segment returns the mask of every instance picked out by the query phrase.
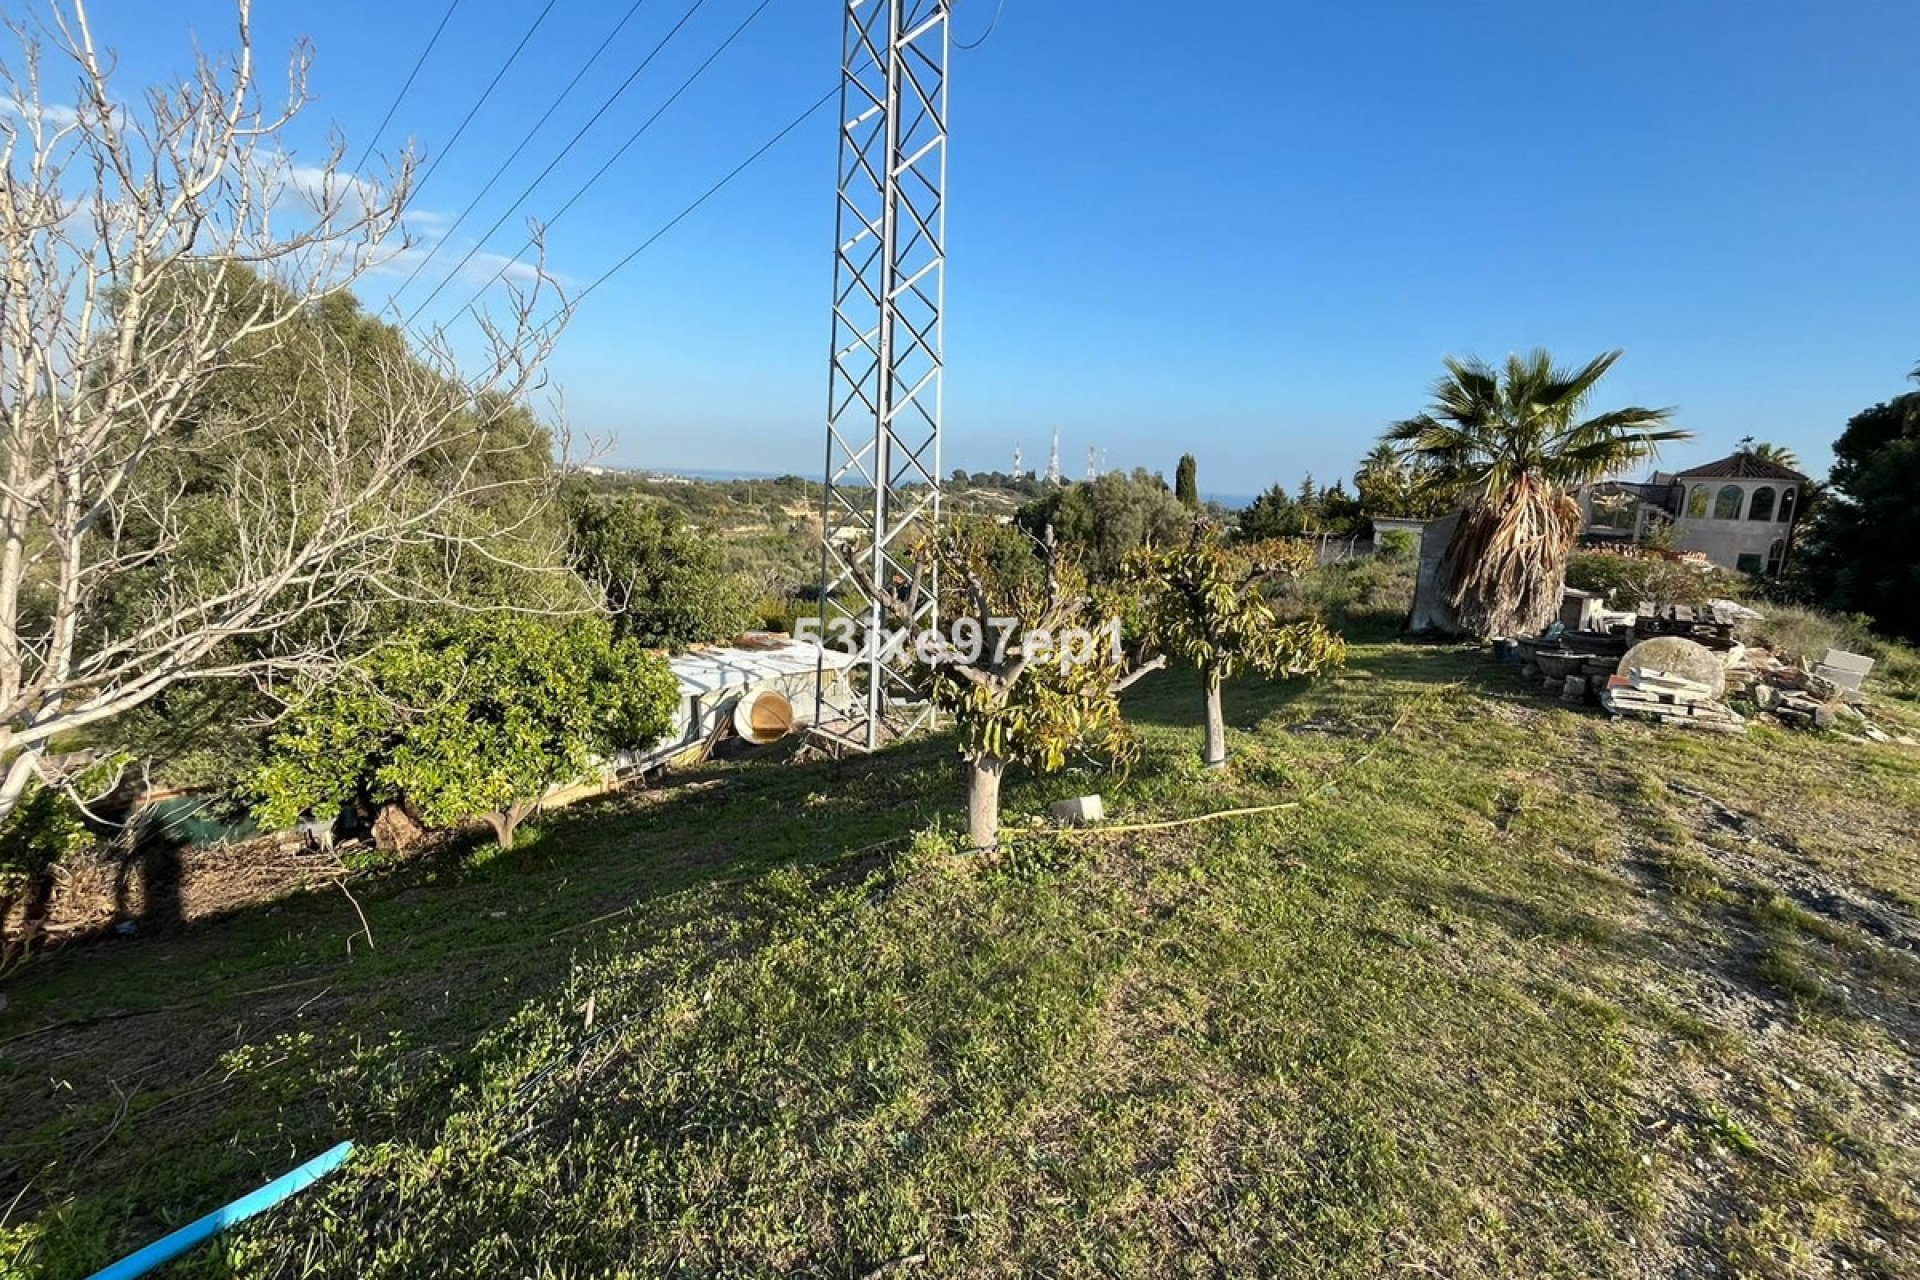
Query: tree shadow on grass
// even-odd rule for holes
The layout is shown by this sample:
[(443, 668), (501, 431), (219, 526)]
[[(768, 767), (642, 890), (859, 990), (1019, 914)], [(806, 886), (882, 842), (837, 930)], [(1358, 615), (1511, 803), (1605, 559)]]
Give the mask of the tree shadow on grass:
[[(582, 803), (538, 820), (512, 851), (470, 844), (353, 881), (351, 899), (335, 887), (259, 904), (158, 937), (115, 940), (50, 955), (8, 984), (9, 1010), (0, 1017), (0, 1112), (10, 1120), (0, 1143), (0, 1201), (22, 1222), (72, 1196), (55, 1272), (86, 1273), (270, 1178), (344, 1136), (371, 1143), (396, 1129), (437, 1125), (472, 1079), (471, 1049), (528, 1002), (565, 988), (580, 953), (621, 929), (627, 918), (687, 893), (685, 911), (727, 913), (772, 871), (809, 868), (833, 878), (864, 876), (962, 794), (949, 743), (932, 738), (867, 758), (703, 766), (658, 787)], [(369, 1089), (354, 1061), (377, 1060), (381, 1087)], [(432, 1070), (432, 1088), (408, 1085), (409, 1073)], [(236, 1066), (235, 1050), (273, 1067)]]

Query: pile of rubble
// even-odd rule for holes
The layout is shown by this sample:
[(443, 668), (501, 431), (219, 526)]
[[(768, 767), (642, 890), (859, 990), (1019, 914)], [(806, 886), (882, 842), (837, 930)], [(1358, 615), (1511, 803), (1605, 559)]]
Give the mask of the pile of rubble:
[(1859, 687), (1873, 664), (1868, 660), (1833, 650), (1811, 669), (1784, 661), (1764, 649), (1746, 650), (1728, 673), (1728, 692), (1752, 703), (1756, 720), (1792, 728), (1832, 730), (1846, 739), (1920, 746), (1920, 741), (1908, 735), (1891, 733), (1872, 723), (1863, 705)]
[(1713, 683), (1662, 670), (1645, 662), (1633, 665), (1623, 664), (1623, 671), (1612, 676), (1600, 696), (1601, 707), (1616, 715), (1633, 715), (1667, 724), (1713, 732), (1744, 733), (1747, 720), (1718, 698), (1725, 688), (1724, 678), (1717, 692)]
[(1696, 621), (1693, 635), (1669, 634), (1639, 639), (1624, 626), (1605, 633), (1555, 629), (1543, 636), (1511, 645), (1508, 659), (1519, 663), (1522, 677), (1569, 703), (1598, 706), (1616, 716), (1630, 716), (1709, 732), (1742, 733), (1753, 723), (1812, 730), (1829, 730), (1848, 740), (1920, 746), (1920, 740), (1873, 724), (1862, 702), (1861, 685), (1874, 664), (1870, 659), (1834, 650), (1809, 667), (1717, 636), (1703, 644)]

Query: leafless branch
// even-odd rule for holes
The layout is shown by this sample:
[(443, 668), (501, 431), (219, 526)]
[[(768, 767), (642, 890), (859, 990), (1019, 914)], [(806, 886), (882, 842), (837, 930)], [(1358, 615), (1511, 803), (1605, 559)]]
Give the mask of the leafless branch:
[[(23, 19), (8, 22), (19, 51), (0, 71), (0, 563), (0, 819), (11, 811), (55, 737), (102, 725), (186, 679), (322, 676), (348, 656), (377, 604), (452, 604), (467, 565), (556, 563), (517, 541), (539, 527), (551, 489), (509, 456), (528, 446), (502, 427), (521, 414), (568, 308), (536, 325), (535, 312), (557, 305), (544, 271), (495, 319), (482, 320), (480, 353), (457, 364), (448, 334), (352, 345), (315, 320), (326, 303), (408, 244), (403, 217), (414, 174), (409, 154), (376, 179), (345, 170), (343, 141), (304, 164), (282, 146), (282, 130), (306, 104), (309, 49), (293, 51), (283, 101), (263, 96), (252, 48), (249, 0), (236, 0), (235, 52), (221, 59), (201, 53), (183, 80), (128, 98), (115, 90), (113, 58), (97, 44), (86, 0), (52, 0), (44, 38)], [(215, 382), (298, 353), (298, 391), (237, 410), (204, 403)]]

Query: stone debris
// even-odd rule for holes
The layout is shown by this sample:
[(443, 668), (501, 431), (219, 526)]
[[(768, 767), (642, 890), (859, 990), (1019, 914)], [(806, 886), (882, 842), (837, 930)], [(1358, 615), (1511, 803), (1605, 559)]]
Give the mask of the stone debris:
[(1631, 716), (1710, 732), (1743, 733), (1750, 723), (1829, 732), (1841, 740), (1867, 745), (1920, 746), (1920, 739), (1872, 723), (1859, 688), (1873, 665), (1868, 659), (1833, 649), (1811, 666), (1787, 661), (1766, 649), (1742, 645), (1720, 630), (1714, 618), (1674, 609), (1639, 626), (1605, 633), (1570, 631), (1558, 625), (1539, 638), (1521, 639), (1509, 646), (1509, 660), (1519, 662), (1522, 677), (1567, 704), (1596, 705), (1615, 716)]
[(1623, 672), (1610, 677), (1599, 698), (1603, 708), (1615, 715), (1647, 718), (1665, 724), (1711, 732), (1744, 733), (1747, 720), (1717, 698), (1712, 684), (1649, 666), (1626, 666)]

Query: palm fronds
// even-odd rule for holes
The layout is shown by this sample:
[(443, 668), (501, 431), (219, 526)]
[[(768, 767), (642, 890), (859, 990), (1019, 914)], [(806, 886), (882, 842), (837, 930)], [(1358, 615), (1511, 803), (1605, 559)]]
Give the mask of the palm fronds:
[(1569, 492), (1654, 458), (1661, 443), (1688, 438), (1690, 433), (1667, 425), (1672, 411), (1634, 406), (1582, 418), (1596, 385), (1615, 365), (1622, 352), (1608, 351), (1577, 368), (1558, 367), (1545, 350), (1513, 356), (1499, 370), (1477, 359), (1447, 359), (1445, 376), (1435, 384), (1428, 412), (1391, 428), (1383, 438), (1457, 483), (1467, 496), (1466, 511), (1448, 552), (1443, 581), (1464, 628), (1479, 634), (1511, 634), (1544, 626), (1557, 611), (1567, 556), (1578, 531), (1578, 509)]

